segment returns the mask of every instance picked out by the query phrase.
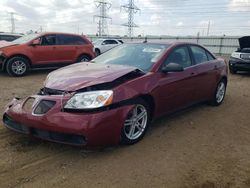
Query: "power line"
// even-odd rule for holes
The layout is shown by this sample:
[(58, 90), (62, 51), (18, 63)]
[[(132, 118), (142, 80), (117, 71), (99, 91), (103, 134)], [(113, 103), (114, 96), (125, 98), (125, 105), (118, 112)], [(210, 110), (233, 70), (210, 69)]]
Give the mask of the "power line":
[(107, 16), (107, 11), (111, 8), (112, 4), (108, 2), (107, 2), (104, 0), (98, 0), (100, 1), (95, 1), (95, 4), (98, 9), (99, 7), (100, 13), (99, 15), (94, 15), (94, 19), (97, 18), (98, 18), (98, 27), (97, 31), (100, 37), (101, 36), (102, 36), (106, 34), (106, 31), (108, 31), (108, 27), (107, 20), (112, 20), (112, 18)]
[(124, 24), (123, 25), (123, 26), (127, 26), (128, 28), (128, 36), (131, 37), (133, 36), (133, 29), (134, 27), (138, 27), (139, 26), (135, 24), (134, 21), (134, 14), (135, 14), (139, 11), (141, 10), (134, 4), (134, 0), (129, 0), (129, 3), (126, 5), (121, 6), (121, 9), (124, 9), (127, 13), (128, 11), (128, 23)]

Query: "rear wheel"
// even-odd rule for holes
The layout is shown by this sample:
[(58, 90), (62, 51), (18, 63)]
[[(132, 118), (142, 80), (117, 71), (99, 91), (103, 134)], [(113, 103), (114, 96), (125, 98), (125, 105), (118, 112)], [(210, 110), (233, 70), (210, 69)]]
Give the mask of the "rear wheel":
[(214, 95), (212, 100), (211, 103), (214, 106), (218, 106), (223, 103), (224, 97), (225, 99), (226, 87), (226, 80), (224, 79), (222, 79), (218, 84)]
[(85, 55), (81, 55), (78, 59), (77, 62), (89, 62), (91, 59), (89, 56)]
[(143, 138), (150, 123), (151, 118), (150, 115), (150, 109), (147, 103), (142, 100), (139, 100), (132, 110), (128, 113), (127, 118), (124, 123), (121, 133), (121, 143), (129, 145), (134, 144), (141, 140)]
[(16, 77), (20, 76), (24, 76), (28, 72), (29, 68), (29, 63), (27, 59), (19, 56), (16, 56), (12, 58), (7, 61), (6, 68), (7, 73), (11, 76), (16, 76)]
[(96, 56), (99, 56), (101, 53), (99, 49), (95, 49)]

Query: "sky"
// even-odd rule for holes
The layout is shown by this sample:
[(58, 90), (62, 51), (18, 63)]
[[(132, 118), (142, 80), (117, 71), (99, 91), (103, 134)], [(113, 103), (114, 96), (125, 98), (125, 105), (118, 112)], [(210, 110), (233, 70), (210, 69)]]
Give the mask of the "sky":
[[(134, 23), (140, 27), (134, 28), (134, 36), (159, 35), (187, 36), (200, 34), (202, 36), (223, 36), (221, 35), (233, 36), (250, 35), (250, 0), (211, 0), (207, 1), (199, 0), (134, 0), (135, 4), (140, 10), (134, 14)], [(14, 11), (15, 25), (16, 32), (25, 33), (30, 30), (37, 31), (42, 29), (44, 31), (55, 31), (84, 34), (97, 34), (98, 19), (92, 16), (100, 14), (95, 0), (5, 0), (0, 0), (0, 31), (8, 32), (11, 30), (10, 13)], [(122, 36), (127, 35), (127, 28), (121, 25), (128, 22), (128, 13), (120, 6), (128, 4), (128, 0), (105, 0), (112, 4), (111, 8), (107, 11), (107, 15), (113, 19), (108, 21), (108, 28), (105, 33), (112, 35), (118, 35)], [(208, 27), (210, 21), (210, 28), (208, 33)]]

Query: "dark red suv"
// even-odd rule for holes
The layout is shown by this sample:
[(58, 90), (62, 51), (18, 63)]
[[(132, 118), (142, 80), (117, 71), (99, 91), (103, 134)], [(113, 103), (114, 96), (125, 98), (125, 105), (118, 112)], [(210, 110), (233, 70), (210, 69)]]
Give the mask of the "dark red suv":
[(52, 68), (59, 67), (67, 65), (78, 62), (88, 61), (94, 58), (95, 54), (93, 51), (93, 46), (89, 40), (85, 36), (81, 35), (70, 34), (60, 33), (42, 33), (40, 34), (32, 34), (24, 36), (16, 40), (11, 43), (0, 45), (0, 65), (5, 72), (6, 70), (8, 74), (12, 76), (22, 76), (26, 74), (30, 69), (41, 68)]

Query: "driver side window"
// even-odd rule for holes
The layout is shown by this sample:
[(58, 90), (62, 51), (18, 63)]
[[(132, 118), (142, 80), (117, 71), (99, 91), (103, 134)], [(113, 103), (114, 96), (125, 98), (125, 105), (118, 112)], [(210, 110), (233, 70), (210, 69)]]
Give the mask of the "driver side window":
[(170, 63), (176, 63), (180, 65), (184, 68), (188, 67), (192, 65), (191, 59), (190, 57), (188, 48), (185, 46), (181, 46), (183, 47), (178, 47), (172, 51), (164, 63), (164, 66), (168, 65)]
[(48, 35), (41, 37), (42, 43), (41, 41), (41, 45), (45, 46), (48, 45), (56, 45), (56, 36), (54, 35)]

